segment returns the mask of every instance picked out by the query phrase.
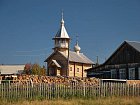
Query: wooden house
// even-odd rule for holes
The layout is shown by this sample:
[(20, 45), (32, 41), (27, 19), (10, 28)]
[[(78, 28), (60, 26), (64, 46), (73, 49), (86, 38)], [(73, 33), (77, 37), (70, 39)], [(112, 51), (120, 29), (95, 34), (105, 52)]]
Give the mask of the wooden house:
[(95, 77), (109, 79), (107, 78), (116, 79), (121, 79), (136, 80), (140, 79), (140, 42), (132, 41), (124, 41), (117, 49), (105, 62), (106, 63), (104, 63), (100, 65), (87, 70), (87, 75), (90, 77), (94, 76)]
[(69, 49), (70, 43), (70, 38), (65, 28), (64, 24), (63, 15), (62, 18), (60, 28), (59, 30), (53, 39), (54, 41), (54, 49), (53, 47), (54, 52), (44, 61), (47, 62), (47, 75), (52, 76), (59, 76), (57, 75), (66, 76), (82, 77), (86, 77), (86, 73), (85, 70), (92, 67), (95, 64), (91, 60), (82, 53), (80, 53), (80, 49), (81, 49), (78, 44), (78, 41), (77, 41), (75, 46), (74, 47), (74, 51), (70, 51), (70, 47)]

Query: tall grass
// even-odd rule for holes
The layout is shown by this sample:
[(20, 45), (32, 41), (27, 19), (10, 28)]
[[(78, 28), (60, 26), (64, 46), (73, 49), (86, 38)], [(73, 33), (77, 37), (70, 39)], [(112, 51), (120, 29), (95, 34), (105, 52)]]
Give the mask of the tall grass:
[(73, 99), (75, 98), (69, 99), (61, 99), (45, 100), (40, 100), (28, 101), (22, 100), (15, 102), (10, 102), (2, 100), (1, 99), (0, 105), (140, 105), (140, 97), (106, 97), (108, 98), (103, 98), (91, 99), (93, 98), (89, 99), (84, 99), (80, 98), (80, 99), (77, 98)]

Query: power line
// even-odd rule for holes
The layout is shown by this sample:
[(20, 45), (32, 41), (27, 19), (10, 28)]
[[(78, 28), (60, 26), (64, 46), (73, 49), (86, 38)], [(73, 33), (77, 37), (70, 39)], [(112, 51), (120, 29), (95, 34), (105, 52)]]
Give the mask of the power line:
[(31, 52), (41, 51), (48, 50), (48, 48), (44, 48), (44, 49), (32, 50), (19, 51), (15, 51), (19, 53), (20, 53), (24, 52), (22, 53), (26, 52), (24, 53), (28, 52), (26, 53)]

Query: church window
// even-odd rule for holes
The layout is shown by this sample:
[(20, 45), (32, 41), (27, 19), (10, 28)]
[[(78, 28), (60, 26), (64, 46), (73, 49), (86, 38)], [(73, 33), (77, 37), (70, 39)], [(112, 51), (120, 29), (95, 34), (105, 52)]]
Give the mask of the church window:
[(72, 67), (70, 67), (70, 71), (72, 71)]
[(65, 43), (66, 42), (63, 38), (63, 40), (61, 40), (61, 43)]
[(79, 68), (77, 68), (77, 72), (79, 72)]

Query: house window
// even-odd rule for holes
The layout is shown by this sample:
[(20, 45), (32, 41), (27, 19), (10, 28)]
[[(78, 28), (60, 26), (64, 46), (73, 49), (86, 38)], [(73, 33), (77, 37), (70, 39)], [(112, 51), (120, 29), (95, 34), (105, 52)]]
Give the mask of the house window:
[(58, 43), (59, 44), (62, 42), (59, 40)]
[(79, 72), (79, 68), (77, 68), (77, 72)]
[(72, 71), (72, 67), (70, 67), (70, 71)]
[(116, 79), (117, 77), (117, 73), (116, 69), (112, 69), (111, 72), (111, 77), (112, 79)]
[(140, 68), (138, 68), (138, 78), (140, 81)]
[(129, 70), (129, 80), (134, 80), (135, 78), (135, 68), (131, 68), (127, 69)]
[(119, 73), (120, 79), (126, 79), (126, 70), (124, 69), (119, 69)]

